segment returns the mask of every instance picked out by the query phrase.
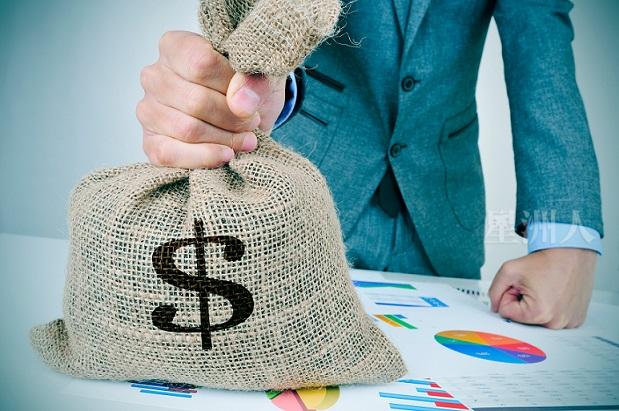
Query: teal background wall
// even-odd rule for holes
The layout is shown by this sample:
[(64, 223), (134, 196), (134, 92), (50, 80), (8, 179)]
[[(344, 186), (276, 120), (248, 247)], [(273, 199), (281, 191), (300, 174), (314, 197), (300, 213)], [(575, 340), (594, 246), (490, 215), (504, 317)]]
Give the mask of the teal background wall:
[[(165, 30), (179, 29), (197, 31), (195, 1), (179, 0), (84, 1), (78, 0), (26, 0), (14, 1), (0, 0), (0, 214), (0, 232), (60, 238), (66, 238), (66, 206), (70, 191), (80, 178), (93, 169), (145, 160), (141, 147), (141, 130), (134, 114), (135, 105), (143, 95), (138, 81), (141, 67), (156, 61), (158, 39)], [(619, 0), (576, 0), (572, 17), (576, 34), (574, 45), (579, 85), (585, 101), (601, 169), (603, 205), (607, 237), (604, 242), (606, 253), (599, 261), (596, 288), (619, 291), (619, 160), (619, 113)], [(509, 118), (497, 32), (492, 25), (483, 59), (478, 91), (481, 131), (480, 143), (487, 186), (487, 205), (490, 216), (500, 217), (514, 211), (515, 187)], [(522, 255), (527, 246), (507, 230), (502, 236), (490, 226), (487, 241), (487, 262), (483, 269), (483, 278), (491, 278), (504, 260)]]

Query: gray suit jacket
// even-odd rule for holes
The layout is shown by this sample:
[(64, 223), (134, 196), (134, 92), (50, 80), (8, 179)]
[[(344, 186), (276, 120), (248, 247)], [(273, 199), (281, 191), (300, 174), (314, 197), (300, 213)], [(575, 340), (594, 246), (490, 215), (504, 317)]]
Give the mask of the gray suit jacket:
[[(490, 19), (494, 16), (501, 38), (511, 113), (517, 181), (517, 231), (521, 231), (530, 218), (588, 226), (603, 233), (600, 206), (598, 167), (581, 98), (576, 85), (571, 44), (573, 32), (568, 14), (573, 4), (563, 0), (355, 0), (341, 20), (342, 33), (337, 39), (326, 42), (306, 60), (307, 73), (304, 96), (298, 113), (275, 133), (275, 138), (306, 156), (319, 167), (327, 179), (338, 208), (345, 238), (350, 235), (362, 209), (366, 206), (391, 163), (407, 209), (434, 269), (442, 275), (477, 277), (484, 258), (483, 246), (485, 211), (484, 185), (478, 146), (478, 124), (475, 93), (479, 64)], [(359, 44), (353, 47), (348, 37)]]

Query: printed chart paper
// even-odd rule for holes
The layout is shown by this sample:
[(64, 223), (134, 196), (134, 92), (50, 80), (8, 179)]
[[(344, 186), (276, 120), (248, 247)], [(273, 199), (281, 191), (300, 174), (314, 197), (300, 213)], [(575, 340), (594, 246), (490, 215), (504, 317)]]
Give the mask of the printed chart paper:
[[(395, 383), (377, 386), (348, 386), (282, 391), (254, 392), (234, 392), (154, 381), (109, 382), (74, 379), (65, 390), (64, 394), (128, 403), (185, 410), (276, 410), (293, 411), (330, 410), (380, 410), (447, 411), (472, 409), (491, 411), (499, 407), (519, 407), (520, 411), (546, 409), (551, 410), (606, 409), (619, 408), (619, 323), (613, 322), (600, 326), (595, 321), (579, 329), (557, 331), (505, 321), (477, 300), (443, 284), (407, 281), (401, 274), (392, 280), (386, 275), (369, 272), (353, 272), (354, 285), (369, 316), (400, 350), (410, 373)], [(615, 313), (613, 318), (619, 317), (619, 307), (604, 307), (604, 311)]]

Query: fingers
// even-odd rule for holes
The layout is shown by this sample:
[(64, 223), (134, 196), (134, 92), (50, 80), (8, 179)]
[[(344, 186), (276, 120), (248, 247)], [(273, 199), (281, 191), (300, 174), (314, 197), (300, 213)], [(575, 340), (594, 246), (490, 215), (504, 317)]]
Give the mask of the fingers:
[[(234, 155), (234, 151), (253, 151), (257, 145), (257, 138), (252, 132), (234, 133), (220, 129), (172, 108), (165, 106), (146, 96), (137, 106), (137, 116), (144, 129), (144, 150), (154, 164), (190, 168), (215, 167), (231, 159)], [(228, 148), (227, 151), (218, 146), (215, 153), (206, 148), (209, 144)], [(161, 148), (156, 146), (157, 142), (162, 144)], [(171, 143), (168, 139), (176, 140)], [(184, 158), (185, 153), (188, 157)]]
[(187, 81), (214, 89), (225, 95), (229, 83), (234, 74), (234, 71), (226, 58), (213, 49), (209, 42), (200, 35), (188, 32), (172, 31), (164, 34), (161, 38), (159, 48), (161, 62)]
[(229, 108), (225, 96), (217, 91), (185, 80), (164, 65), (155, 64), (143, 68), (140, 80), (145, 91), (148, 96), (155, 99), (160, 103), (220, 128), (236, 132), (249, 131), (257, 128), (260, 122), (260, 116), (255, 112), (242, 118), (232, 113)]
[(210, 43), (198, 34), (186, 32), (167, 32), (160, 40), (160, 60), (142, 70), (141, 81), (145, 91), (145, 97), (137, 106), (136, 114), (144, 129), (144, 150), (154, 164), (191, 168), (215, 167), (231, 159), (235, 152), (254, 150), (257, 146), (256, 136), (250, 131), (260, 127), (266, 130), (271, 128), (283, 106), (285, 91), (285, 78), (270, 80), (266, 77), (235, 74), (227, 59), (214, 50)]
[(143, 148), (148, 157), (150, 162), (156, 165), (191, 169), (202, 168), (215, 168), (227, 163), (234, 157), (234, 151), (227, 146), (223, 145), (209, 143), (195, 144), (189, 144), (167, 136), (151, 133), (145, 130), (143, 141)]
[(503, 317), (520, 323), (542, 325), (552, 328), (565, 327), (562, 314), (556, 315), (553, 311), (553, 304), (542, 291), (543, 284), (534, 280), (541, 278), (541, 274), (535, 266), (535, 262), (530, 255), (519, 259), (509, 261), (503, 264), (495, 277), (491, 288), (489, 292), (493, 311), (498, 313)]
[(503, 317), (523, 324), (542, 325), (548, 326), (553, 325), (549, 319), (558, 320), (558, 317), (553, 318), (548, 311), (545, 304), (540, 304), (540, 301), (534, 297), (521, 293), (521, 291), (515, 288), (510, 288), (503, 295), (498, 305), (498, 313)]
[(502, 265), (496, 276), (489, 291), (492, 311), (497, 312), (503, 317), (515, 321), (523, 323), (531, 323), (531, 316), (530, 297), (523, 293), (519, 286), (519, 280), (518, 269), (515, 261), (510, 261)]
[(521, 323), (541, 325), (553, 329), (574, 328), (580, 326), (585, 320), (593, 286), (595, 258), (591, 253), (573, 249), (547, 249), (505, 263), (498, 272), (489, 291), (493, 310), (502, 316)]
[(570, 327), (568, 324), (568, 320), (566, 316), (564, 315), (558, 315), (554, 317), (549, 321), (545, 323), (539, 323), (541, 324), (545, 327), (551, 329), (555, 329), (555, 330), (567, 328), (575, 328), (577, 325), (572, 326)]
[(495, 276), (488, 293), (491, 301), (491, 308), (493, 312), (498, 312), (501, 300), (505, 292), (512, 288), (515, 282), (516, 276), (510, 265), (511, 261), (503, 264)]
[(212, 143), (226, 145), (236, 151), (250, 151), (256, 148), (256, 138), (254, 134), (250, 132), (235, 133), (219, 128), (179, 111), (163, 105), (147, 96), (137, 106), (137, 116), (145, 130), (151, 131), (155, 134), (160, 134), (172, 137), (187, 143)]
[(497, 311), (502, 317), (519, 322), (527, 322), (528, 301), (524, 299), (518, 290), (514, 288), (510, 288), (502, 295), (497, 305)]
[(568, 328), (568, 329), (581, 327), (580, 326), (585, 322), (587, 316), (588, 308), (587, 306), (585, 309), (576, 315), (568, 321), (566, 326), (563, 328)]
[(540, 324), (535, 311), (539, 303), (526, 287), (526, 277), (531, 274), (530, 269), (521, 259), (515, 259), (504, 263), (496, 274), (489, 292), (492, 310), (499, 313), (503, 317), (518, 322), (530, 324)]

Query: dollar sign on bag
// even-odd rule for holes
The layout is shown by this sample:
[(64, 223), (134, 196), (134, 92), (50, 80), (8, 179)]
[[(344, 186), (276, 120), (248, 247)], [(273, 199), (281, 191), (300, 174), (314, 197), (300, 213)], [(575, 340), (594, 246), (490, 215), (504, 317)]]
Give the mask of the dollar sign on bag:
[[(195, 237), (191, 238), (172, 240), (157, 247), (152, 256), (152, 262), (155, 270), (162, 280), (176, 287), (197, 292), (199, 297), (200, 325), (196, 327), (183, 326), (173, 323), (177, 310), (172, 304), (162, 304), (153, 310), (151, 316), (154, 326), (164, 331), (184, 333), (201, 332), (202, 350), (212, 350), (211, 332), (233, 327), (243, 322), (252, 314), (254, 305), (252, 294), (242, 285), (226, 280), (220, 280), (207, 277), (205, 253), (205, 246), (209, 243), (223, 245), (223, 258), (230, 262), (240, 260), (244, 254), (244, 245), (238, 238), (231, 236), (204, 236), (203, 222), (195, 219), (194, 223)], [(232, 317), (225, 322), (220, 324), (210, 324), (209, 313), (209, 294), (220, 295), (229, 301), (232, 307)], [(178, 269), (175, 264), (174, 257), (177, 250), (190, 245), (195, 247), (196, 256), (197, 276), (188, 274)]]

